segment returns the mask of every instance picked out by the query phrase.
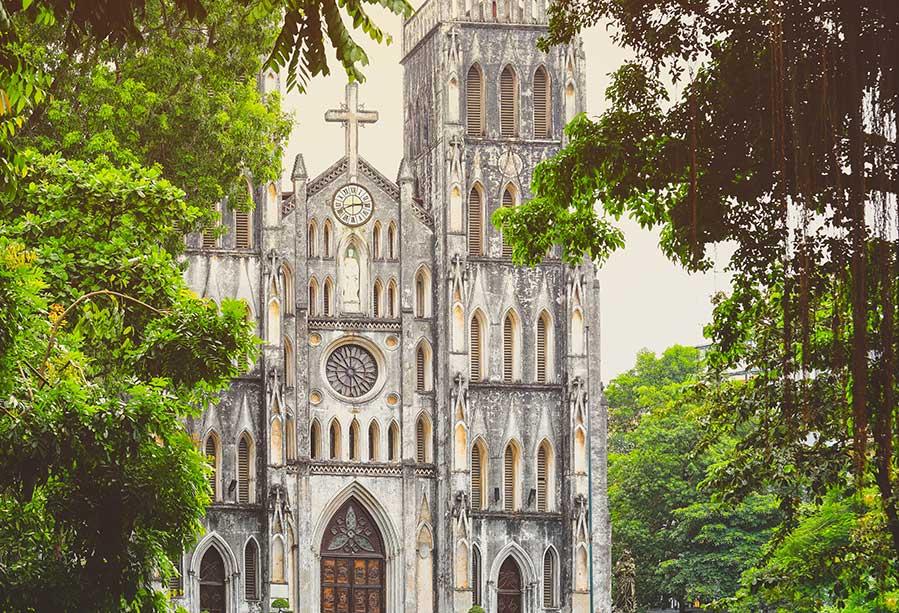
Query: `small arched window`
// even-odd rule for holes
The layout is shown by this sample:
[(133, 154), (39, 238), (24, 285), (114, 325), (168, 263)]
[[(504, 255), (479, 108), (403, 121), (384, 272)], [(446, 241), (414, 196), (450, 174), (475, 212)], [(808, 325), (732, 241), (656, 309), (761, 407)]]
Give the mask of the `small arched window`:
[(221, 471), (221, 463), (220, 440), (216, 432), (212, 431), (207, 437), (205, 445), (205, 454), (211, 466), (212, 470), (209, 476), (209, 483), (213, 502), (221, 501), (221, 488), (219, 484)]
[(308, 225), (307, 236), (307, 257), (316, 257), (318, 253), (317, 236), (317, 225), (315, 220), (311, 220)]
[(422, 268), (416, 273), (415, 282), (415, 316), (421, 318), (430, 316), (430, 275), (426, 268)]
[(390, 424), (388, 435), (388, 461), (398, 461), (400, 452), (399, 449), (399, 427), (395, 421)]
[(323, 257), (328, 258), (332, 257), (332, 227), (330, 219), (324, 221), (323, 230)]
[(470, 192), (468, 202), (468, 255), (474, 257), (478, 257), (483, 255), (483, 202), (482, 193), (478, 185), (474, 185)]
[(369, 424), (368, 435), (368, 443), (369, 461), (376, 461), (380, 459), (380, 429), (378, 423), (374, 420)]
[(427, 341), (423, 340), (419, 344), (416, 353), (416, 391), (421, 392), (430, 391), (432, 387), (431, 382), (431, 351)]
[(294, 294), (294, 278), (292, 270), (286, 262), (280, 266), (279, 273), (284, 300), (283, 309), (284, 315), (293, 315), (295, 311), (295, 304), (296, 298)]
[(383, 288), (380, 279), (377, 279), (373, 285), (372, 296), (372, 312), (374, 318), (383, 317), (382, 296)]
[(246, 600), (254, 601), (259, 599), (258, 574), (258, 547), (255, 540), (251, 539), (246, 544), (244, 555), (244, 564), (245, 596)]
[(329, 430), (329, 454), (330, 459), (335, 460), (341, 459), (341, 431), (339, 423), (335, 418), (331, 423)]
[(519, 485), (520, 463), (520, 452), (518, 446), (513, 442), (509, 442), (504, 451), (503, 480), (503, 509), (508, 512), (518, 511), (520, 504), (520, 489)]
[(537, 470), (536, 497), (537, 511), (542, 512), (547, 512), (552, 510), (554, 497), (552, 485), (553, 471), (553, 451), (548, 441), (544, 440), (540, 445), (538, 449), (537, 460)]
[(373, 228), (372, 241), (372, 257), (376, 260), (381, 258), (381, 223), (378, 221), (376, 221)]
[(235, 238), (235, 249), (249, 249), (252, 245), (251, 213), (247, 211), (234, 210), (234, 216)]
[(285, 386), (288, 388), (293, 388), (296, 384), (296, 365), (292, 343), (289, 338), (284, 337), (282, 341), (283, 346), (284, 372)]
[(467, 73), (466, 84), (466, 128), (469, 136), (478, 137), (484, 136), (484, 92), (483, 75), (478, 64), (473, 64)]
[(397, 317), (398, 308), (397, 307), (397, 291), (395, 282), (392, 278), (388, 284), (387, 297), (387, 309), (389, 318), (393, 318)]
[(431, 433), (430, 422), (426, 415), (421, 414), (416, 423), (416, 461), (419, 463), (426, 463), (431, 461), (430, 444)]
[(534, 137), (537, 139), (547, 139), (551, 137), (550, 122), (551, 98), (551, 91), (548, 74), (544, 66), (539, 66), (534, 75), (533, 94), (534, 114), (533, 118), (534, 130)]
[(270, 432), (269, 436), (270, 442), (270, 462), (274, 465), (283, 465), (283, 438), (281, 417), (277, 416), (270, 422)]
[(558, 564), (556, 558), (555, 550), (551, 547), (546, 550), (544, 555), (543, 566), (543, 607), (547, 609), (557, 607), (557, 572)]
[(323, 290), (323, 316), (331, 316), (333, 313), (333, 284), (330, 278), (326, 278)]
[(397, 256), (396, 233), (396, 228), (395, 223), (391, 222), (388, 227), (387, 238), (387, 255), (388, 259), (395, 259)]
[(350, 425), (349, 438), (349, 459), (352, 461), (356, 461), (360, 460), (360, 429), (359, 422), (354, 418)]
[(247, 504), (253, 502), (255, 492), (255, 488), (253, 482), (254, 445), (249, 433), (244, 432), (240, 437), (238, 447), (237, 477), (238, 485), (238, 502), (242, 504)]
[(470, 378), (472, 382), (478, 382), (482, 381), (484, 377), (483, 366), (484, 365), (483, 346), (484, 321), (480, 311), (476, 311), (470, 322), (469, 346), (470, 358)]
[(297, 442), (296, 421), (292, 414), (288, 414), (285, 421), (286, 437), (286, 452), (288, 461), (297, 460)]
[(551, 320), (549, 315), (544, 309), (537, 319), (536, 336), (536, 382), (542, 384), (547, 383), (550, 379), (551, 365), (550, 361), (551, 341)]
[(500, 77), (500, 133), (503, 138), (515, 138), (518, 134), (518, 110), (519, 106), (518, 95), (518, 81), (516, 73), (511, 66), (507, 65), (503, 70)]
[(310, 429), (310, 457), (313, 459), (318, 459), (322, 458), (321, 445), (322, 440), (321, 435), (321, 427), (319, 422), (317, 419), (313, 419)]
[(472, 578), (473, 600), (473, 605), (482, 605), (481, 564), (481, 555), (477, 545), (472, 545), (472, 562), (471, 566)]
[(487, 456), (486, 447), (482, 439), (478, 439), (472, 446), (471, 451), (470, 463), (471, 491), (471, 508), (474, 510), (481, 510), (486, 508), (487, 504)]
[[(502, 196), (502, 206), (505, 208), (513, 208), (516, 203), (515, 189), (513, 185), (509, 184), (505, 189)], [(502, 257), (507, 258), (512, 258), (512, 247), (503, 236), (502, 245)]]
[(309, 281), (308, 294), (308, 313), (310, 316), (314, 316), (318, 314), (318, 285), (317, 281), (314, 277)]
[(518, 318), (513, 310), (509, 310), (504, 318), (503, 327), (503, 382), (507, 383), (511, 383), (519, 379), (520, 367), (519, 369), (520, 353), (520, 326)]

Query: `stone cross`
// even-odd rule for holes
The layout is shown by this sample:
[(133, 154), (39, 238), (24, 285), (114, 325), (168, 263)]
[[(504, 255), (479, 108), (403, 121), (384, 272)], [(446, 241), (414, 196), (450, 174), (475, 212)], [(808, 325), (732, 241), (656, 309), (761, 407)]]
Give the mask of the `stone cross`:
[(341, 104), (341, 108), (328, 110), (325, 115), (325, 120), (329, 122), (339, 122), (344, 124), (345, 131), (346, 153), (348, 160), (348, 173), (350, 181), (355, 181), (358, 167), (358, 130), (359, 124), (374, 123), (378, 120), (378, 111), (366, 111), (358, 102), (358, 85), (354, 82), (346, 84), (346, 102)]

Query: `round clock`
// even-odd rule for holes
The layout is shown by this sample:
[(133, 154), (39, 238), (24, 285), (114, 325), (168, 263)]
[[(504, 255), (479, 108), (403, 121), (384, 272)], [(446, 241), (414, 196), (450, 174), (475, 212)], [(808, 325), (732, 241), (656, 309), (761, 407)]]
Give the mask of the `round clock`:
[(370, 193), (361, 185), (350, 183), (340, 188), (333, 197), (332, 208), (337, 219), (346, 226), (358, 226), (363, 224), (371, 217), (373, 210), (373, 201)]

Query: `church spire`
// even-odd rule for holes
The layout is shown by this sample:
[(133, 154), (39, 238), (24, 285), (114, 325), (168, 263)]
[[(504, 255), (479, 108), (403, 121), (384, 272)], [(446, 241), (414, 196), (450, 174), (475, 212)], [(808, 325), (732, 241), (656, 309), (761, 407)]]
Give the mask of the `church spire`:
[(351, 182), (355, 182), (358, 171), (358, 130), (359, 124), (374, 123), (378, 120), (378, 111), (364, 111), (364, 105), (358, 104), (358, 83), (351, 82), (346, 85), (346, 100), (339, 109), (328, 110), (325, 115), (325, 120), (329, 122), (339, 122), (344, 124), (346, 144), (346, 156), (348, 160), (348, 175)]

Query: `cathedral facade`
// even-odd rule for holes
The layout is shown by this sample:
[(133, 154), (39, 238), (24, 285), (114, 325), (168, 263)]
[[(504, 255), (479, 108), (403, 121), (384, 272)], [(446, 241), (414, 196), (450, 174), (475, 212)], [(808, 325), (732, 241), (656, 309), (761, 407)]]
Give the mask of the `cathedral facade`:
[[(378, 119), (358, 102), (365, 92), (349, 84), (345, 102), (325, 118), (343, 125), (347, 154), (316, 177), (308, 177), (302, 155), (294, 161), (291, 192), (275, 184), (249, 186), (257, 205), (252, 214), (220, 208), (227, 234), (188, 237), (186, 277), (196, 293), (212, 298), (243, 297), (263, 343), (260, 356), (246, 375), (188, 427), (216, 468), (210, 482), (215, 493), (201, 541), (176, 562), (182, 575), (169, 586), (174, 599), (193, 613), (238, 613), (284, 609), (305, 613), (466, 612), (476, 604), (493, 613), (610, 611), (610, 535), (606, 490), (606, 418), (599, 372), (599, 290), (591, 262), (567, 267), (553, 251), (533, 270), (512, 265), (508, 247), (489, 219), (497, 207), (514, 206), (527, 196), (534, 166), (561, 147), (565, 122), (583, 109), (583, 55), (578, 43), (541, 53), (535, 43), (546, 30), (545, 0), (428, 0), (403, 26), (404, 157), (394, 182), (358, 155), (359, 126)], [(263, 90), (278, 86), (270, 74), (259, 80)]]

